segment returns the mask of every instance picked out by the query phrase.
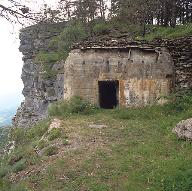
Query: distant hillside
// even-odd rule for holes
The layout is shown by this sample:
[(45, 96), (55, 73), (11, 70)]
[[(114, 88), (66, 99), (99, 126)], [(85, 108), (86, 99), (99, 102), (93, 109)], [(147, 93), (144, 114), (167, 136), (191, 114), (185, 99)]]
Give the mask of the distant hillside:
[(7, 109), (1, 111), (0, 109), (0, 127), (2, 126), (6, 126), (11, 124), (12, 119), (16, 112), (17, 108), (17, 106), (14, 106), (14, 107)]
[(11, 121), (16, 112), (16, 111), (20, 104), (23, 98), (21, 94), (19, 93), (15, 93), (17, 94), (6, 95), (2, 96), (1, 94), (0, 97), (0, 127), (4, 126), (11, 125)]

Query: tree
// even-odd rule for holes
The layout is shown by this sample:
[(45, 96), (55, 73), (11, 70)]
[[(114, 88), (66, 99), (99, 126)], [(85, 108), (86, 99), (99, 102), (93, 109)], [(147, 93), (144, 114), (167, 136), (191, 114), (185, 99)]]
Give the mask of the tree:
[(158, 25), (166, 26), (170, 26), (174, 27), (178, 24), (184, 24), (190, 22), (192, 22), (192, 1), (190, 0), (111, 0), (111, 5), (110, 14), (112, 17), (116, 17), (125, 22), (129, 22), (139, 24), (154, 24), (154, 20)]
[[(110, 17), (107, 18), (108, 19), (115, 17), (116, 18), (123, 22), (133, 24), (140, 25), (144, 26), (149, 24), (153, 25), (154, 22), (162, 26), (170, 26), (174, 27), (178, 24), (183, 24), (187, 23), (192, 22), (192, 0), (60, 0), (58, 3), (58, 7), (54, 10), (46, 5), (38, 12), (37, 11), (32, 11), (30, 7), (25, 4), (27, 3), (21, 3), (25, 0), (2, 0), (0, 4), (0, 17), (3, 17), (12, 22), (21, 22), (25, 19), (29, 19), (35, 22), (47, 22), (51, 23), (55, 22), (76, 20), (82, 22), (86, 26), (91, 26), (97, 20), (106, 20), (106, 14), (109, 12)], [(106, 11), (109, 4), (111, 5), (109, 11)]]
[(33, 20), (35, 20), (33, 16), (32, 12), (31, 12), (29, 7), (21, 3), (20, 1), (16, 0), (5, 0), (0, 3), (0, 17), (4, 18), (11, 22), (17, 22), (21, 23), (22, 19), (27, 18)]

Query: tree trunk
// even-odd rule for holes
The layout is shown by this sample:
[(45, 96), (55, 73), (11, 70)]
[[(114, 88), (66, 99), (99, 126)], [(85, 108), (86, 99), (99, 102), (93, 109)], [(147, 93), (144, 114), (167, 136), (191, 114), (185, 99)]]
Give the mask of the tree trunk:
[(174, 27), (176, 26), (176, 16), (177, 18), (176, 13), (176, 0), (172, 0), (172, 4), (171, 2), (172, 6), (171, 19), (171, 26)]

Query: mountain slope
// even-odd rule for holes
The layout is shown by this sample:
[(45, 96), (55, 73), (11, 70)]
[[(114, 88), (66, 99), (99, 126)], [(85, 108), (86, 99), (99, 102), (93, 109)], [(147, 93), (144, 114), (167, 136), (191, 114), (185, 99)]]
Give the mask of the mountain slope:
[(0, 127), (3, 126), (11, 125), (11, 123), (12, 119), (16, 112), (17, 108), (18, 107), (14, 107), (12, 108), (0, 111)]
[[(16, 129), (11, 133), (18, 145), (15, 151), (8, 158), (2, 162), (8, 171), (0, 182), (0, 186), (10, 185), (4, 190), (8, 191), (12, 189), (10, 184), (3, 182), (6, 180), (13, 182), (13, 187), (17, 190), (25, 190), (44, 191), (109, 191), (139, 191), (143, 190), (158, 191), (164, 191), (173, 190), (186, 191), (190, 190), (192, 171), (192, 154), (191, 152), (192, 146), (189, 142), (179, 141), (172, 132), (172, 128), (181, 120), (192, 116), (192, 112), (191, 108), (177, 112), (170, 104), (165, 106), (157, 106), (140, 109), (118, 110), (97, 110), (90, 114), (79, 115), (57, 116), (61, 119), (53, 119), (51, 125), (48, 120), (31, 129)], [(1, 167), (0, 174), (4, 172)]]

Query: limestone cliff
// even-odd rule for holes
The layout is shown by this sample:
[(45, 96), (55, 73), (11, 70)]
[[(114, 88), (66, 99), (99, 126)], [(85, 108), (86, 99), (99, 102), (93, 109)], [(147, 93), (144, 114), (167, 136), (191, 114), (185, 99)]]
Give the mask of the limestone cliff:
[(38, 53), (42, 51), (45, 52), (50, 52), (54, 50), (49, 47), (49, 42), (63, 30), (65, 23), (53, 24), (55, 25), (43, 24), (45, 25), (40, 24), (22, 29), (20, 33), (20, 46), (19, 50), (23, 53), (23, 59), (24, 63), (21, 77), (24, 85), (23, 94), (25, 99), (21, 106), (18, 110), (16, 115), (13, 120), (13, 125), (21, 127), (31, 125), (47, 116), (47, 108), (49, 103), (61, 99), (63, 96), (63, 62), (58, 62), (49, 66), (50, 70), (54, 70), (57, 75), (53, 77), (47, 77), (45, 78), (43, 74), (45, 73), (44, 69), (41, 64), (37, 63), (35, 59)]

